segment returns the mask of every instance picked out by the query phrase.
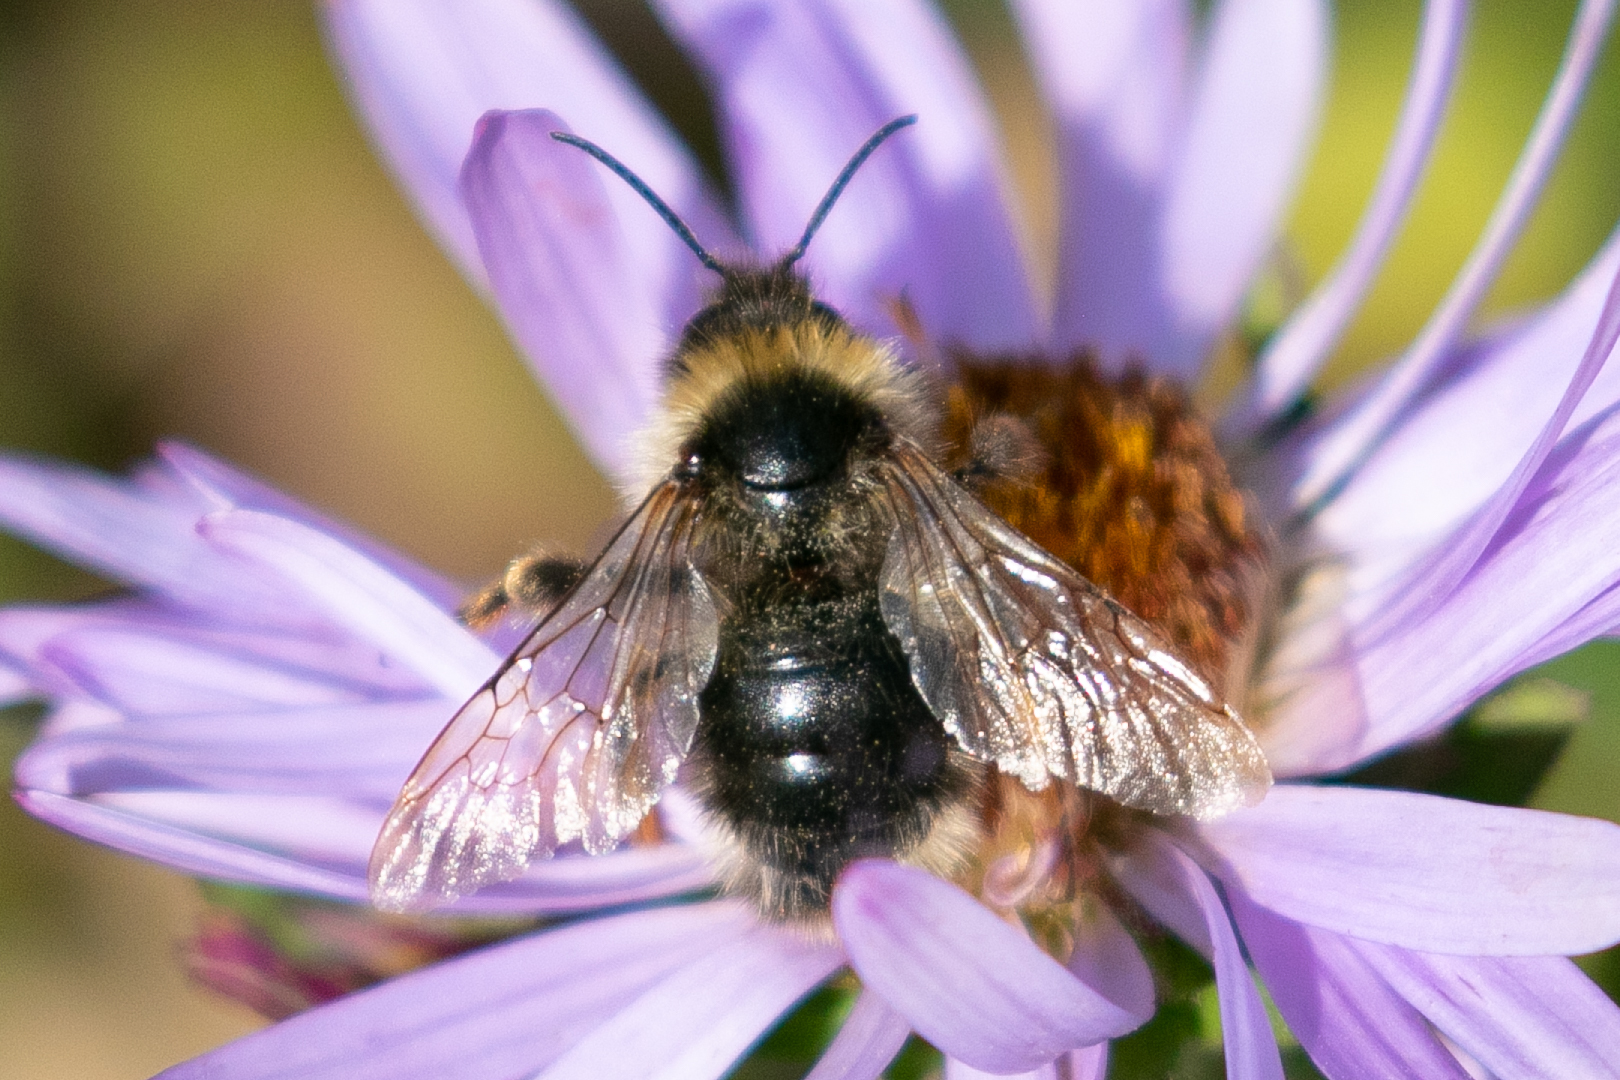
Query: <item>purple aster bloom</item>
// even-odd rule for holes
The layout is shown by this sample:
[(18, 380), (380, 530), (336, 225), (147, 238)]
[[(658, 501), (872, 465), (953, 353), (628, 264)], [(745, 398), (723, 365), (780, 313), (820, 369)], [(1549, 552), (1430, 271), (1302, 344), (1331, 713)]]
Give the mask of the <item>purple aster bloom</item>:
[[(1255, 974), (1318, 1066), (1330, 1077), (1464, 1077), (1454, 1045), (1496, 1077), (1620, 1075), (1620, 1011), (1565, 958), (1620, 941), (1620, 827), (1592, 820), (1311, 782), (1433, 733), (1506, 678), (1620, 625), (1620, 559), (1608, 537), (1620, 514), (1620, 370), (1603, 366), (1620, 333), (1620, 236), (1545, 308), (1471, 338), (1467, 324), (1537, 198), (1601, 45), (1615, 4), (1586, 0), (1539, 122), (1474, 254), (1422, 332), (1386, 370), (1280, 440), (1260, 439), (1307, 387), (1360, 303), (1412, 200), (1453, 82), (1466, 4), (1429, 0), (1405, 109), (1363, 223), (1337, 268), (1269, 342), (1221, 427), (1231, 446), (1266, 447), (1248, 478), (1301, 581), (1248, 690), (1249, 711), (1280, 783), (1261, 804), (1207, 824), (1134, 817), (1084, 848), (1096, 886), (1074, 904), (1061, 964), (1015, 918), (1053, 868), (1041, 842), (987, 872), (979, 894), (890, 860), (859, 861), (843, 873), (831, 904), (836, 941), (809, 941), (724, 899), (652, 904), (708, 888), (699, 821), (678, 792), (657, 807), (665, 839), (592, 858), (570, 851), (456, 903), (455, 911), (591, 915), (433, 966), (302, 1014), (172, 1070), (194, 1077), (718, 1077), (799, 999), (847, 967), (863, 989), (812, 1076), (875, 1078), (914, 1031), (947, 1054), (947, 1075), (1102, 1076), (1109, 1041), (1153, 1014), (1153, 977), (1125, 923), (1143, 911), (1214, 965), (1230, 1076), (1283, 1075)], [(493, 297), (518, 342), (603, 468), (629, 480), (629, 438), (657, 404), (659, 362), (701, 300), (707, 274), (636, 196), (548, 134), (565, 127), (612, 145), (720, 256), (786, 249), (852, 146), (896, 114), (924, 118), (857, 177), (804, 261), (825, 298), (873, 335), (894, 333), (885, 300), (905, 295), (929, 338), (978, 352), (1094, 353), (1106, 372), (1144, 361), (1156, 374), (1192, 380), (1271, 249), (1316, 119), (1327, 55), (1325, 3), (1219, 0), (1201, 31), (1180, 0), (1021, 0), (1013, 6), (1057, 126), (1064, 189), (1059, 288), (1050, 314), (1026, 275), (988, 110), (940, 18), (919, 2), (658, 0), (657, 11), (710, 78), (735, 170), (747, 245), (733, 232), (691, 158), (563, 4), (536, 0), (330, 0), (330, 36), (383, 153), (452, 257)], [(456, 621), (457, 588), (192, 449), (172, 445), (128, 481), (16, 457), (0, 461), (0, 521), (132, 588), (123, 598), (71, 608), (13, 608), (0, 613), (0, 698), (44, 695), (53, 705), (45, 730), (17, 766), (18, 799), (33, 813), (81, 835), (201, 876), (359, 902), (372, 841), (403, 779), (448, 716), (495, 668), (506, 641), (481, 639)]]

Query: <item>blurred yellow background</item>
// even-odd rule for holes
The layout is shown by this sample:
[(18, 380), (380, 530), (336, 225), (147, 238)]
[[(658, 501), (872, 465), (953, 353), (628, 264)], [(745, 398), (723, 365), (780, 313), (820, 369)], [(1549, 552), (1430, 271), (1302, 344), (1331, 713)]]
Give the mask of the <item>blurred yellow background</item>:
[[(121, 469), (165, 435), (189, 439), (449, 573), (474, 583), (535, 539), (582, 551), (612, 500), (489, 313), (436, 250), (371, 154), (326, 60), (312, 7), (286, 0), (0, 0), (0, 444)], [(175, 946), (190, 930), (196, 900), (184, 880), (53, 833), (7, 804), (0, 806), (0, 1078), (141, 1078), (256, 1025), (249, 1013), (188, 987), (174, 962)], [(1388, 354), (1410, 338), (1462, 262), (1518, 153), (1561, 52), (1574, 0), (1480, 0), (1456, 104), (1412, 222), (1332, 369), (1337, 378)], [(1356, 0), (1339, 5), (1335, 76), (1323, 134), (1289, 229), (1294, 252), (1313, 281), (1331, 264), (1361, 213), (1404, 89), (1418, 18), (1417, 0)], [(1620, 51), (1612, 42), (1562, 165), (1488, 304), (1500, 313), (1549, 297), (1592, 255), (1620, 213)], [(950, 9), (1001, 112), (1036, 254), (1050, 261), (1053, 188), (1045, 125), (1002, 9), (990, 0), (957, 0)], [(1599, 645), (1556, 669), (1594, 694), (1594, 712), (1537, 799), (1540, 804), (1619, 818), (1620, 681), (1605, 677), (1620, 657)], [(645, 10), (624, 0), (590, 0), (583, 8), (715, 169), (715, 137), (695, 83)], [(0, 537), (0, 600), (86, 596), (97, 583), (8, 538)], [(27, 740), (34, 712), (0, 713), (0, 751), (8, 762)]]

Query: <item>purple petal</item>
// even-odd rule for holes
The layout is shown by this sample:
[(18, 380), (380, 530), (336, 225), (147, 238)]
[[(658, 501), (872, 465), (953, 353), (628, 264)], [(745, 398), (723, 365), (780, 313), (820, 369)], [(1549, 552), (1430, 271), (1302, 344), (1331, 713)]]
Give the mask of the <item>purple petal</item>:
[(1602, 48), (1616, 0), (1583, 0), (1552, 88), (1504, 192), (1472, 253), (1448, 292), (1412, 345), (1365, 398), (1336, 422), (1332, 431), (1318, 446), (1294, 492), (1295, 505), (1308, 507), (1328, 494), (1389, 431), (1408, 404), (1427, 386), (1450, 354), (1528, 218), (1561, 147)]
[(655, 361), (667, 351), (669, 327), (665, 325), (659, 297), (643, 275), (607, 196), (608, 186), (622, 183), (579, 149), (553, 141), (551, 132), (570, 130), (555, 114), (541, 110), (484, 114), (461, 175), (462, 190), (494, 292), (513, 335), (571, 421), (574, 431), (594, 456), (623, 478), (632, 455), (628, 437), (645, 424), (660, 391)]
[(241, 510), (212, 514), (198, 530), (217, 548), (242, 557), (283, 580), (308, 604), (362, 640), (377, 644), (452, 699), (462, 700), (496, 669), (499, 659), (490, 649), (425, 596), (336, 539), (293, 520), (255, 511)]
[(790, 3), (767, 0), (660, 0), (656, 6), (674, 33), (700, 60), (714, 85), (748, 223), (760, 252), (768, 258), (793, 247), (831, 182), (857, 147), (884, 122), (914, 112), (922, 119), (865, 164), (807, 251), (806, 262), (827, 300), (869, 332), (893, 333), (885, 305), (903, 296), (910, 300), (931, 337), (980, 349), (1029, 347), (1037, 336), (1035, 311), (1006, 196), (994, 125), (967, 63), (938, 13), (918, 0), (871, 5), (849, 0)]
[(1160, 341), (1171, 320), (1160, 289), (1162, 262), (1160, 229), (1165, 183), (1185, 114), (1187, 58), (1192, 19), (1187, 0), (1018, 0), (1012, 5), (1036, 74), (1057, 121), (1061, 210), (1058, 287), (1052, 337), (1058, 352), (1091, 346), (1112, 366), (1145, 354)]
[[(569, 117), (588, 138), (609, 144), (712, 245), (725, 246), (724, 225), (693, 161), (669, 129), (565, 4), (538, 0), (326, 0), (325, 12), (332, 45), (348, 77), (348, 85), (384, 156), (435, 233), (474, 282), (485, 277), (470, 219), (460, 197), (458, 178), (479, 117), (493, 109), (547, 108)], [(626, 186), (609, 193), (644, 281), (673, 306), (667, 313), (695, 311), (699, 293), (690, 253)]]
[[(1601, 317), (1611, 284), (1620, 268), (1619, 229), (1561, 296), (1527, 319), (1464, 353), (1467, 363), (1427, 397), (1376, 450), (1314, 522), (1331, 547), (1353, 559), (1351, 586), (1357, 596), (1378, 597), (1377, 587), (1395, 577), (1472, 514), (1506, 483), (1544, 429), (1571, 383)], [(1579, 426), (1620, 398), (1620, 364), (1604, 366), (1568, 422)]]
[(542, 1072), (536, 1080), (717, 1080), (775, 1020), (843, 963), (837, 948), (810, 942), (784, 929), (760, 926), (733, 941), (709, 945), (705, 953), (624, 1006)]
[(33, 682), (19, 671), (13, 669), (4, 663), (0, 663), (0, 706), (8, 706), (24, 700), (34, 695), (35, 691)]
[(1134, 940), (1113, 912), (1105, 904), (1093, 904), (1085, 911), (1071, 929), (1074, 936), (1073, 951), (1066, 965), (1067, 969), (1089, 987), (1101, 992), (1128, 1014), (1138, 1017), (1144, 1022), (1154, 1014), (1157, 1005), (1152, 973)]
[(1104, 1042), (1073, 1051), (1056, 1061), (1030, 1071), (1015, 1074), (989, 1073), (981, 1071), (953, 1058), (946, 1058), (944, 1075), (946, 1080), (1038, 1080), (1106, 1080), (1110, 1044)]
[(1620, 1077), (1620, 1010), (1576, 965), (1562, 957), (1458, 957), (1423, 953), (1359, 941), (1354, 946), (1375, 970), (1437, 1027), (1501, 1080), (1534, 1080), (1545, 1077)]
[(38, 740), (17, 762), (17, 781), (23, 785), (78, 796), (152, 788), (217, 792), (327, 795), (339, 793), (357, 799), (390, 802), (453, 706), (442, 700), (190, 717), (166, 717), (71, 731)]
[(1386, 1080), (1468, 1080), (1468, 1074), (1435, 1038), (1420, 1015), (1389, 988), (1347, 940), (1326, 931), (1291, 922), (1251, 902), (1240, 892), (1228, 891), (1228, 900), (1247, 949), (1289, 1028), (1322, 1071), (1333, 1080), (1360, 1080), (1371, 1076)]
[(210, 501), (212, 511), (233, 508), (259, 510), (306, 523), (337, 538), (410, 583), (447, 611), (454, 611), (465, 595), (464, 588), (337, 520), (329, 518), (263, 482), (228, 465), (187, 444), (167, 440), (157, 446), (157, 458), (167, 470)]
[(1406, 216), (1436, 144), (1436, 135), (1453, 87), (1468, 11), (1468, 0), (1428, 0), (1406, 97), (1384, 165), (1353, 240), (1330, 273), (1276, 335), (1259, 358), (1241, 422), (1257, 426), (1299, 397), (1337, 344), (1367, 292)]
[(1568, 620), (1588, 625), (1581, 613), (1620, 581), (1620, 561), (1611, 540), (1620, 524), (1620, 410), (1614, 410), (1566, 438), (1535, 477), (1477, 565), (1432, 610), (1363, 644), (1359, 667), (1370, 726), (1357, 747), (1344, 756), (1347, 763), (1439, 729), (1474, 700), (1535, 660), (1551, 636), (1577, 645), (1559, 632)]
[(1282, 916), (1352, 936), (1434, 952), (1493, 955), (1575, 954), (1596, 950), (1620, 941), (1620, 824), (1530, 810), (1480, 805), (1415, 793), (1352, 788), (1279, 785), (1258, 805), (1197, 827), (1196, 833), (1214, 852), (1208, 868), (1224, 881)]
[(1175, 321), (1168, 338), (1149, 355), (1156, 367), (1191, 381), (1213, 336), (1231, 320), (1254, 275), (1275, 242), (1317, 124), (1328, 67), (1329, 12), (1322, 0), (1223, 0), (1212, 13), (1208, 41), (1194, 82), (1184, 141), (1168, 183), (1162, 227), (1163, 275), (1161, 286)]
[(1120, 1035), (1140, 1025), (1147, 1017), (1130, 1013), (1082, 982), (1034, 945), (1023, 932), (1000, 919), (962, 890), (923, 871), (880, 859), (854, 862), (840, 878), (831, 903), (834, 923), (859, 977), (910, 1021), (915, 1030), (944, 1052), (976, 1068), (1005, 1073), (1037, 1068), (1068, 1050)]
[(748, 917), (731, 905), (709, 904), (657, 909), (583, 923), (522, 938), (409, 974), (295, 1017), (165, 1072), (167, 1080), (258, 1080), (296, 1076), (304, 1080), (443, 1080), (529, 1075), (551, 1062), (641, 993), (708, 952), (747, 933)]
[(1217, 983), (1227, 1074), (1249, 1080), (1283, 1080), (1281, 1059), (1266, 1009), (1249, 971), (1225, 907), (1208, 878), (1193, 861), (1156, 830), (1144, 829), (1130, 851), (1113, 862), (1115, 876), (1149, 913), (1213, 961)]
[[(85, 801), (44, 790), (24, 790), (14, 794), (23, 808), (35, 816), (82, 837), (194, 876), (306, 893), (362, 903), (368, 901), (367, 862), (385, 807), (363, 807), (338, 797), (286, 796), (192, 792), (128, 792)], [(712, 885), (712, 876), (692, 848), (668, 844), (595, 856), (561, 856), (532, 866), (522, 879), (486, 889), (446, 910), (468, 913), (568, 913), (682, 894)]]
[(48, 549), (122, 582), (151, 589), (187, 606), (251, 614), (261, 621), (296, 625), (307, 622), (310, 616), (264, 578), (227, 561), (198, 541), (194, 530), (198, 518), (209, 509), (199, 497), (188, 501), (142, 492), (130, 484), (70, 465), (0, 456), (0, 524)]
[(805, 1080), (876, 1080), (899, 1052), (910, 1033), (910, 1026), (903, 1017), (888, 1006), (881, 997), (870, 991), (862, 990), (833, 1040)]

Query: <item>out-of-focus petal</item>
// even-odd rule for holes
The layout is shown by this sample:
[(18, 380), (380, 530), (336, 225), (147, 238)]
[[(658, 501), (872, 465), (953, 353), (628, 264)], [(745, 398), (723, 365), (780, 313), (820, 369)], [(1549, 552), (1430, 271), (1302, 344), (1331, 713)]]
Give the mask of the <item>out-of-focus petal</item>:
[(1428, 0), (1404, 105), (1378, 180), (1353, 240), (1329, 274), (1276, 335), (1259, 358), (1237, 423), (1247, 426), (1260, 425), (1299, 397), (1332, 351), (1360, 305), (1406, 216), (1437, 141), (1436, 136), (1454, 83), (1468, 12), (1469, 0)]
[(1070, 929), (1073, 935), (1073, 950), (1065, 966), (1086, 985), (1103, 993), (1128, 1014), (1147, 1018), (1153, 1014), (1157, 1004), (1152, 972), (1132, 937), (1106, 904), (1098, 903), (1087, 906)]
[(1132, 1014), (1080, 981), (1013, 927), (1004, 922), (962, 890), (923, 871), (884, 860), (862, 860), (851, 865), (840, 878), (831, 903), (833, 920), (854, 968), (867, 986), (884, 997), (919, 1033), (948, 1055), (976, 1068), (1005, 1073), (1037, 1068), (1069, 1050), (1125, 1033), (1146, 1021), (1146, 1015)]
[[(1109, 1044), (1104, 1042), (1073, 1051), (1056, 1061), (1031, 1071), (1014, 1074), (989, 1073), (981, 1071), (953, 1058), (946, 1058), (944, 1073), (946, 1080), (1106, 1080), (1109, 1055)], [(1060, 1068), (1060, 1063), (1066, 1066), (1066, 1071)]]
[(1530, 483), (1490, 547), (1466, 577), (1425, 616), (1385, 630), (1380, 637), (1360, 643), (1359, 671), (1370, 724), (1360, 743), (1343, 755), (1343, 765), (1440, 728), (1485, 692), (1527, 667), (1545, 641), (1620, 581), (1620, 560), (1611, 541), (1620, 523), (1620, 407), (1566, 437)]
[[(1348, 558), (1354, 596), (1372, 597), (1381, 583), (1391, 580), (1483, 504), (1506, 482), (1553, 414), (1589, 344), (1620, 266), (1620, 230), (1559, 297), (1529, 318), (1461, 355), (1465, 362), (1422, 400), (1313, 521), (1328, 546)], [(1620, 398), (1620, 364), (1605, 364), (1571, 416), (1570, 426), (1580, 425)], [(1359, 600), (1358, 609), (1377, 601)]]
[[(579, 149), (551, 139), (551, 132), (571, 130), (555, 113), (539, 109), (516, 112), (490, 112), (481, 119), (461, 176), (462, 190), (484, 263), (507, 324), (593, 457), (623, 478), (631, 455), (627, 436), (644, 426), (658, 396), (657, 359), (664, 352), (670, 328), (608, 199), (608, 185), (624, 185)], [(650, 206), (640, 212), (653, 218)]]
[(243, 557), (290, 586), (309, 607), (322, 611), (331, 622), (395, 655), (448, 697), (462, 700), (495, 671), (500, 658), (432, 601), (336, 539), (293, 520), (256, 511), (236, 510), (213, 514), (199, 527), (204, 536), (217, 548)]
[(1401, 414), (1438, 374), (1528, 219), (1580, 104), (1587, 81), (1600, 55), (1614, 10), (1616, 0), (1584, 0), (1576, 14), (1569, 41), (1552, 88), (1503, 193), (1476, 246), (1445, 297), (1407, 351), (1370, 392), (1342, 415), (1316, 447), (1293, 492), (1295, 506), (1310, 507), (1332, 494), (1391, 429)]
[(1547, 1077), (1620, 1078), (1620, 1009), (1581, 970), (1565, 957), (1473, 957), (1426, 954), (1368, 942), (1355, 942), (1354, 947), (1390, 985), (1444, 1033), (1500, 1080), (1540, 1080)]
[(34, 691), (33, 683), (20, 672), (15, 670), (3, 663), (0, 663), (0, 707), (11, 705), (21, 701), (33, 695)]
[(759, 926), (731, 942), (711, 943), (702, 955), (629, 1002), (539, 1074), (539, 1080), (718, 1080), (776, 1019), (842, 964), (842, 956), (835, 947), (813, 943), (780, 928)]
[[(694, 162), (672, 132), (565, 3), (548, 0), (327, 0), (324, 9), (330, 37), (356, 104), (388, 162), (434, 232), (475, 282), (484, 280), (483, 266), (457, 181), (479, 117), (493, 109), (547, 108), (569, 118), (586, 137), (610, 147), (715, 247), (725, 248), (729, 235)], [(705, 279), (695, 270), (689, 252), (628, 188), (608, 191), (640, 273), (656, 295), (666, 298), (677, 323), (695, 308)]]
[(1028, 347), (1038, 336), (1035, 309), (1005, 193), (1007, 189), (991, 116), (964, 57), (939, 14), (920, 0), (896, 0), (875, 6), (856, 0), (660, 0), (656, 5), (673, 32), (699, 59), (716, 89), (724, 132), (753, 239), (766, 259), (791, 248), (846, 159), (882, 124), (907, 113), (920, 114), (918, 127), (901, 134), (862, 168), (810, 247), (804, 260), (825, 299), (866, 330), (891, 335), (895, 327), (885, 305), (903, 296), (910, 301), (931, 337), (983, 349)]
[(804, 1080), (876, 1080), (899, 1052), (910, 1033), (909, 1023), (877, 994), (862, 990), (831, 1043)]
[(196, 608), (249, 612), (259, 621), (297, 625), (309, 622), (309, 612), (294, 604), (261, 575), (225, 560), (196, 539), (195, 524), (208, 508), (199, 497), (189, 502), (141, 492), (129, 484), (72, 465), (0, 456), (0, 525), (39, 544), (118, 581), (154, 590), (166, 598)]
[(1266, 1009), (1249, 971), (1225, 907), (1208, 878), (1196, 863), (1156, 830), (1144, 829), (1131, 850), (1113, 861), (1114, 875), (1149, 913), (1213, 961), (1217, 983), (1227, 1074), (1249, 1080), (1283, 1080), (1281, 1059)]
[(1171, 321), (1163, 305), (1160, 232), (1165, 180), (1185, 115), (1187, 60), (1192, 18), (1187, 0), (1016, 0), (1012, 5), (1037, 77), (1057, 120), (1061, 214), (1058, 285), (1051, 342), (1060, 353), (1089, 345), (1111, 366), (1147, 355)]
[(1620, 824), (1524, 809), (1488, 806), (1408, 792), (1338, 787), (1279, 785), (1258, 805), (1196, 828), (1213, 853), (1207, 867), (1218, 877), (1282, 916), (1352, 936), (1433, 952), (1479, 955), (1566, 955), (1596, 950), (1620, 941)]
[(1381, 1080), (1468, 1080), (1468, 1075), (1433, 1035), (1420, 1014), (1390, 989), (1347, 940), (1321, 929), (1292, 922), (1253, 903), (1239, 891), (1228, 890), (1228, 900), (1247, 949), (1289, 1028), (1325, 1075), (1340, 1080), (1377, 1076)]
[(309, 1080), (445, 1080), (529, 1075), (557, 1058), (608, 1017), (671, 973), (746, 933), (747, 917), (732, 905), (712, 904), (658, 909), (587, 922), (511, 941), (401, 977), (302, 1014), (164, 1072), (168, 1080), (264, 1080), (291, 1077)]
[(1213, 336), (1231, 320), (1251, 280), (1275, 242), (1316, 129), (1328, 68), (1329, 13), (1323, 0), (1223, 0), (1211, 15), (1208, 41), (1194, 80), (1185, 138), (1168, 182), (1161, 237), (1164, 294), (1174, 321), (1168, 337), (1148, 354), (1155, 366), (1191, 382)]
[[(362, 903), (368, 902), (367, 863), (386, 806), (361, 806), (337, 796), (286, 796), (163, 791), (108, 794), (88, 801), (37, 788), (17, 791), (17, 800), (29, 813), (87, 839), (194, 876), (293, 891)], [(692, 848), (674, 844), (628, 849), (603, 856), (563, 856), (533, 864), (522, 879), (490, 887), (459, 901), (446, 910), (469, 913), (570, 913), (688, 893), (712, 885), (712, 876)]]

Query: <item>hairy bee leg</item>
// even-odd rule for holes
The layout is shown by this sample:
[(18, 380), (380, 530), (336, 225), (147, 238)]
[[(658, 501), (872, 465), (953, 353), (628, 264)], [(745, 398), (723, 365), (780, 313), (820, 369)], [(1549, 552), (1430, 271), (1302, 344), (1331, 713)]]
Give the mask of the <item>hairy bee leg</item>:
[(971, 436), (968, 460), (951, 474), (954, 480), (976, 492), (997, 481), (1029, 482), (1046, 466), (1049, 455), (1027, 423), (1019, 418), (1008, 414), (998, 413), (987, 416), (974, 425)]
[(588, 567), (584, 562), (551, 555), (537, 549), (513, 560), (503, 575), (467, 599), (458, 610), (458, 616), (463, 623), (476, 630), (486, 629), (508, 615), (535, 618), (550, 611), (580, 579)]

